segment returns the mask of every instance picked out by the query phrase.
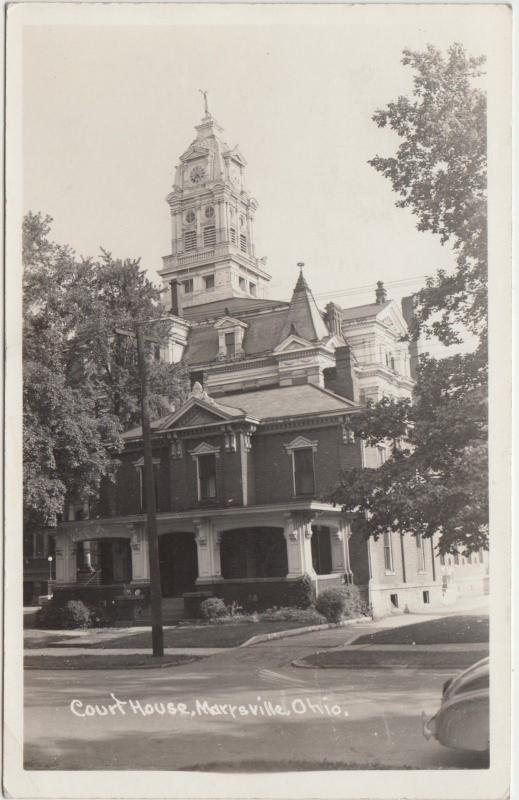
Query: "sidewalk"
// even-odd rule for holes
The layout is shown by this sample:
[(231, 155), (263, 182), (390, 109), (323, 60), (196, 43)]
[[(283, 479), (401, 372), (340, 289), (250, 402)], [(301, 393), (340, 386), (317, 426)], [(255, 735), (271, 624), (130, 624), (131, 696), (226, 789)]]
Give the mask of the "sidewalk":
[[(431, 607), (424, 611), (405, 613), (330, 630), (323, 626), (322, 630), (309, 626), (280, 632), (269, 642), (261, 642), (270, 646), (289, 638), (316, 651), (322, 646), (350, 650), (390, 651), (439, 652), (467, 651), (482, 649), (482, 644), (476, 644), (380, 645), (365, 643), (359, 645), (351, 644), (363, 634), (394, 629), (417, 623), (423, 623), (441, 618), (470, 612), (476, 610), (486, 615), (485, 608), (488, 604), (488, 597), (466, 597), (452, 606)], [(133, 626), (128, 628), (76, 630), (72, 631), (28, 629), (24, 630), (25, 656), (76, 658), (95, 655), (100, 657), (143, 656), (150, 653), (150, 647), (125, 645), (124, 638), (134, 638), (137, 634), (149, 634), (149, 626)], [(205, 657), (233, 650), (237, 646), (219, 647), (187, 647), (165, 647), (164, 652), (166, 656)], [(185, 631), (186, 627), (164, 626), (164, 631)], [(250, 625), (250, 634), (254, 635), (254, 625)], [(323, 643), (332, 637), (334, 644)], [(252, 643), (252, 648), (259, 646)]]

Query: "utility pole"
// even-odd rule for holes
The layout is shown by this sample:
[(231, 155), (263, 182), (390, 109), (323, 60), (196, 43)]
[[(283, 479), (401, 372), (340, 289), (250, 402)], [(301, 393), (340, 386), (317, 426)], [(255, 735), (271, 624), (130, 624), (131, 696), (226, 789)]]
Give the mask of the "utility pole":
[(144, 323), (136, 323), (135, 327), (136, 331), (138, 362), (141, 390), (141, 412), (144, 458), (144, 487), (146, 502), (150, 581), (150, 603), (152, 630), (152, 638), (153, 656), (159, 657), (164, 655), (162, 612), (162, 599), (156, 513), (155, 492), (150, 422), (148, 399), (148, 370), (146, 360), (145, 345), (142, 327)]

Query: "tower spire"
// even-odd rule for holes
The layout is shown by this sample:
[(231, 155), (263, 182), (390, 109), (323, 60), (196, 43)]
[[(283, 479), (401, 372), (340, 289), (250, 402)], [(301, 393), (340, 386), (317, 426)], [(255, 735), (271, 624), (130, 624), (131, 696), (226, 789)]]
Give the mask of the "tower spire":
[(209, 91), (200, 89), (198, 91), (201, 93), (204, 99), (204, 107), (205, 115), (204, 115), (206, 118), (211, 116), (208, 107), (208, 102), (207, 98), (208, 92)]

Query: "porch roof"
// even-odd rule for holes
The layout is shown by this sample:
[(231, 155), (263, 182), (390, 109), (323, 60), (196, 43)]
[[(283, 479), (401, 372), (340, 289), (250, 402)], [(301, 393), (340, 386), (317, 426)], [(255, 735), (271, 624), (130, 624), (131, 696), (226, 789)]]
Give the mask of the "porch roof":
[[(186, 522), (193, 523), (197, 520), (210, 518), (215, 519), (235, 518), (243, 517), (245, 526), (248, 517), (254, 517), (296, 512), (315, 512), (316, 515), (324, 513), (328, 516), (340, 516), (344, 513), (339, 505), (309, 498), (310, 499), (296, 499), (280, 503), (230, 507), (214, 507), (198, 508), (175, 512), (157, 512), (157, 523), (172, 522)], [(75, 532), (85, 534), (90, 530), (99, 534), (100, 529), (106, 529), (107, 534), (115, 529), (121, 530), (124, 526), (128, 527), (145, 525), (147, 518), (145, 514), (114, 517), (65, 522), (59, 524), (57, 530), (63, 532)]]

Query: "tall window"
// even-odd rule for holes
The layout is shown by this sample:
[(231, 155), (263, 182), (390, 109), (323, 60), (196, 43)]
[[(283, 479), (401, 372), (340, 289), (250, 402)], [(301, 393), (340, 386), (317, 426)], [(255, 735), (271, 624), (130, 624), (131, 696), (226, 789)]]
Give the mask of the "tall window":
[(196, 231), (186, 231), (184, 234), (184, 251), (191, 251), (196, 250)]
[(294, 481), (295, 491), (295, 495), (311, 495), (315, 493), (314, 461), (312, 448), (299, 448), (293, 450)]
[(250, 282), (249, 285), (249, 291), (252, 296), (256, 296), (257, 294), (257, 288), (255, 283)]
[(247, 287), (247, 282), (245, 278), (241, 277), (239, 277), (239, 288), (244, 291), (246, 291)]
[(184, 294), (188, 294), (193, 293), (194, 289), (194, 284), (193, 279), (189, 279), (184, 281), (183, 280), (182, 286), (183, 284), (183, 288)]
[(214, 274), (212, 274), (204, 277), (205, 289), (213, 289), (215, 286), (215, 278)]
[(392, 543), (392, 537), (391, 532), (386, 531), (383, 538), (384, 542), (384, 563), (386, 572), (393, 572), (394, 570), (393, 556)]
[(208, 226), (210, 227), (205, 227), (203, 231), (203, 235), (204, 247), (210, 247), (216, 245), (216, 230), (214, 226)]
[(236, 245), (237, 238), (236, 235), (236, 229), (233, 227), (230, 228), (230, 233), (231, 243), (235, 245)]
[(199, 499), (202, 500), (216, 498), (216, 458), (214, 454), (199, 455), (197, 459), (198, 471), (198, 477)]
[(234, 332), (230, 332), (225, 334), (225, 346), (227, 355), (234, 355), (236, 351), (236, 338)]
[(245, 234), (240, 234), (240, 250), (243, 252), (247, 252), (247, 238)]
[[(142, 513), (146, 512), (147, 508), (144, 473), (144, 466), (139, 466), (139, 478), (140, 500), (140, 509)], [(154, 487), (155, 505), (157, 511), (159, 508), (159, 464), (154, 462), (153, 467)]]
[(426, 568), (425, 561), (425, 543), (422, 535), (418, 533), (415, 535), (417, 551), (418, 561), (418, 572), (425, 572)]

